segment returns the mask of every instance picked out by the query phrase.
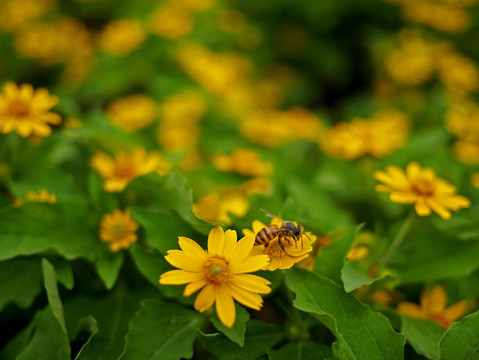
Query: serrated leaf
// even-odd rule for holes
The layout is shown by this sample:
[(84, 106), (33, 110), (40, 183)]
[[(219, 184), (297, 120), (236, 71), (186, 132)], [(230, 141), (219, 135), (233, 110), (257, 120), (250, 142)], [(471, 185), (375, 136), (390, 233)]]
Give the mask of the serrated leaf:
[(294, 268), (286, 273), (286, 283), (296, 295), (293, 305), (300, 310), (310, 313), (330, 329), (337, 339), (333, 347), (334, 355), (340, 359), (369, 360), (402, 359), (405, 340), (404, 335), (395, 332), (386, 318), (382, 315), (371, 310), (365, 305), (360, 302), (351, 294), (346, 293), (342, 288), (330, 280), (319, 275), (305, 270)]
[(42, 263), (44, 285), (47, 293), (47, 297), (53, 314), (60, 324), (62, 329), (67, 336), (67, 333), (64, 316), (63, 306), (58, 292), (57, 282), (55, 270), (52, 264), (47, 260), (43, 258)]
[(465, 317), (460, 321), (452, 324), (441, 340), (439, 345), (440, 355), (439, 360), (479, 360), (479, 312), (476, 312)]
[(295, 343), (289, 343), (277, 350), (270, 350), (267, 352), (271, 360), (324, 360), (331, 359), (333, 355), (331, 350), (328, 346), (311, 341), (308, 340)]
[(124, 351), (120, 359), (126, 360), (131, 359), (170, 360), (174, 360), (182, 358), (191, 358), (193, 355), (193, 343), (196, 336), (197, 328), (201, 325), (203, 318), (200, 314), (196, 312), (175, 304), (152, 299), (142, 301), (140, 309), (130, 323), (129, 331), (126, 337), (126, 342)]
[(314, 267), (314, 272), (326, 277), (341, 285), (341, 269), (343, 266), (346, 256), (352, 245), (361, 226), (359, 226), (354, 230), (350, 230), (341, 236), (335, 239), (329, 244), (319, 250)]
[(14, 302), (23, 308), (29, 307), (40, 292), (42, 287), (41, 267), (39, 258), (24, 258), (22, 257), (0, 262), (0, 312), (9, 302)]
[(123, 263), (123, 253), (118, 252), (113, 254), (111, 253), (105, 253), (100, 256), (96, 264), (96, 268), (100, 277), (104, 283), (107, 289), (112, 289), (115, 284), (119, 274), (121, 267)]
[(244, 346), (242, 347), (228, 339), (225, 335), (220, 333), (212, 334), (204, 334), (200, 331), (198, 334), (199, 339), (204, 348), (216, 356), (219, 360), (234, 359), (257, 359), (275, 344), (281, 340), (283, 336), (283, 331), (280, 326), (269, 324), (256, 320), (250, 320), (246, 326), (246, 332)]
[(232, 341), (236, 343), (242, 347), (244, 345), (244, 341), (246, 329), (246, 323), (250, 318), (249, 314), (244, 307), (238, 304), (235, 304), (236, 308), (236, 319), (235, 323), (231, 329), (222, 324), (220, 320), (216, 316), (212, 318), (212, 322), (216, 329), (220, 331), (225, 335)]
[(444, 329), (439, 325), (431, 321), (423, 319), (415, 319), (404, 316), (402, 316), (402, 323), (401, 330), (405, 335), (408, 341), (417, 353), (425, 356), (431, 359), (439, 359), (439, 344), (441, 339), (444, 334)]

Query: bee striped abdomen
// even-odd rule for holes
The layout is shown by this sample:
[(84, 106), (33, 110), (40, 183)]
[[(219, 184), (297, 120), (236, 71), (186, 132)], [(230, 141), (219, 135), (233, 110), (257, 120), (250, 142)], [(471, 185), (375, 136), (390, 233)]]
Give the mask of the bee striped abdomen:
[(273, 240), (277, 235), (278, 237), (279, 229), (276, 225), (269, 225), (260, 230), (256, 235), (255, 240), (255, 245), (263, 245), (267, 246), (271, 240)]

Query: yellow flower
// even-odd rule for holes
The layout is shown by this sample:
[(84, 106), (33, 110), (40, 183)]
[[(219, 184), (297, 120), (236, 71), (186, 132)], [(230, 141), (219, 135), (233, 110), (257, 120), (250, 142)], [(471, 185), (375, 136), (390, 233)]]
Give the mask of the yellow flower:
[(129, 53), (139, 48), (146, 38), (146, 34), (141, 22), (131, 19), (117, 19), (106, 25), (99, 36), (98, 42), (101, 50), (112, 55), (121, 55)]
[(44, 189), (40, 189), (37, 193), (33, 191), (31, 191), (27, 192), (26, 196), (26, 200), (31, 201), (37, 202), (41, 202), (56, 203), (57, 201), (56, 195), (53, 193), (49, 193), (48, 190)]
[(317, 257), (317, 255), (320, 249), (328, 245), (332, 242), (331, 238), (327, 236), (319, 236), (312, 246), (313, 246), (313, 249), (309, 256), (302, 260), (297, 263), (296, 262), (297, 266), (311, 271), (314, 269), (314, 265)]
[(130, 153), (118, 152), (114, 159), (105, 153), (99, 152), (94, 155), (91, 160), (91, 165), (99, 174), (104, 180), (104, 189), (109, 192), (122, 191), (131, 181), (140, 176), (152, 172), (156, 172), (162, 176), (170, 170), (170, 165), (159, 153), (155, 152), (147, 153), (144, 148), (136, 148)]
[(254, 239), (244, 238), (238, 241), (236, 231), (228, 230), (225, 233), (221, 227), (216, 227), (211, 230), (208, 237), (208, 251), (203, 250), (195, 241), (185, 237), (179, 237), (179, 245), (182, 250), (169, 250), (165, 258), (170, 264), (180, 269), (166, 272), (160, 276), (159, 283), (165, 285), (185, 285), (183, 296), (189, 296), (201, 289), (194, 303), (194, 307), (198, 312), (203, 312), (215, 304), (217, 316), (225, 326), (232, 327), (236, 319), (235, 300), (243, 305), (259, 311), (264, 301), (259, 294), (266, 294), (271, 291), (268, 280), (248, 273), (257, 271), (266, 266), (269, 260), (266, 255), (249, 255), (254, 243)]
[(213, 221), (230, 225), (232, 221), (229, 214), (233, 215), (236, 217), (243, 217), (247, 212), (249, 208), (249, 202), (246, 195), (239, 191), (229, 190), (224, 192), (215, 191), (208, 194), (201, 198), (197, 203), (193, 204), (193, 211), (197, 217), (210, 221)]
[(121, 249), (126, 249), (133, 243), (137, 242), (137, 236), (135, 232), (138, 228), (138, 223), (133, 218), (128, 211), (122, 211), (117, 209), (113, 213), (104, 215), (101, 222), (100, 229), (100, 235), (101, 241), (109, 243), (110, 250), (113, 252), (117, 252)]
[(405, 172), (397, 166), (388, 166), (385, 172), (377, 170), (374, 174), (375, 179), (383, 183), (376, 186), (376, 191), (390, 192), (390, 200), (397, 203), (406, 204), (413, 204), (418, 215), (423, 216), (430, 215), (432, 210), (445, 219), (449, 219), (451, 216), (450, 210), (457, 211), (462, 208), (470, 207), (470, 201), (466, 198), (456, 194), (456, 188), (443, 179), (437, 178), (433, 169), (429, 168), (423, 168), (416, 162), (411, 162), (407, 167)]
[(61, 119), (59, 115), (48, 111), (58, 103), (58, 98), (49, 94), (48, 90), (41, 88), (36, 90), (29, 84), (23, 84), (18, 86), (10, 81), (3, 86), (3, 91), (0, 95), (0, 132), (5, 133), (16, 131), (20, 136), (25, 137), (33, 135), (41, 137), (46, 137), (52, 134), (50, 125), (57, 125), (61, 123)]
[(438, 77), (450, 91), (463, 95), (469, 92), (476, 91), (479, 87), (479, 72), (475, 64), (469, 59), (458, 53), (447, 44), (439, 44), (437, 47), (435, 56), (437, 69), (438, 69)]
[(271, 175), (274, 166), (269, 162), (262, 162), (255, 151), (248, 149), (241, 148), (234, 151), (231, 156), (220, 155), (216, 155), (213, 160), (213, 165), (218, 169), (222, 171), (232, 171), (247, 176), (264, 176)]
[(4, 0), (0, 2), (0, 30), (15, 32), (24, 28), (51, 10), (56, 6), (56, 0)]
[[(252, 255), (265, 254), (270, 257), (270, 263), (263, 268), (267, 270), (273, 271), (277, 269), (289, 269), (295, 264), (308, 257), (313, 249), (311, 245), (315, 242), (317, 238), (309, 232), (305, 232), (301, 241), (296, 242), (290, 238), (286, 241), (282, 240), (283, 250), (278, 243), (278, 236), (271, 240), (267, 246), (263, 245), (255, 245), (252, 250)], [(243, 229), (243, 232), (246, 238), (250, 239), (254, 242), (257, 233), (263, 229), (266, 225), (256, 219), (252, 224), (253, 230)], [(278, 218), (273, 218), (270, 224), (280, 227), (282, 220)]]
[(162, 6), (155, 11), (151, 16), (150, 23), (151, 32), (154, 34), (167, 39), (174, 40), (189, 34), (193, 28), (193, 23), (191, 15), (187, 11), (171, 6)]
[(400, 302), (397, 307), (397, 310), (401, 313), (409, 317), (427, 319), (435, 322), (447, 329), (449, 328), (451, 324), (461, 318), (465, 314), (467, 306), (467, 302), (463, 300), (451, 306), (446, 308), (447, 304), (447, 295), (443, 287), (438, 285), (431, 289), (425, 289), (422, 294), (420, 301), (420, 305), (410, 302)]
[(471, 177), (471, 183), (477, 188), (479, 188), (479, 172), (474, 173)]
[(401, 112), (394, 110), (385, 110), (377, 113), (372, 119), (355, 119), (350, 123), (341, 123), (335, 126), (324, 133), (320, 139), (320, 144), (324, 151), (334, 156), (346, 159), (354, 159), (368, 154), (378, 157), (384, 157), (396, 149), (404, 145), (409, 133), (409, 122), (406, 116)]
[(106, 108), (107, 115), (111, 123), (118, 128), (128, 132), (133, 132), (144, 128), (152, 122), (156, 115), (156, 106), (154, 101), (150, 98), (144, 95), (139, 94), (121, 98), (108, 105), (107, 110)]

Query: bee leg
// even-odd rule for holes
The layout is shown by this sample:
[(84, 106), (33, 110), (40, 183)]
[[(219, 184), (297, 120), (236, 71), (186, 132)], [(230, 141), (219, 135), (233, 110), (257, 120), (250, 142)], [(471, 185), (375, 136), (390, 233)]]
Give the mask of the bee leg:
[(280, 233), (278, 236), (278, 244), (281, 249), (285, 252), (286, 252), (283, 244), (281, 240), (283, 237), (282, 233), (281, 235)]
[(303, 237), (301, 234), (301, 248), (303, 251)]

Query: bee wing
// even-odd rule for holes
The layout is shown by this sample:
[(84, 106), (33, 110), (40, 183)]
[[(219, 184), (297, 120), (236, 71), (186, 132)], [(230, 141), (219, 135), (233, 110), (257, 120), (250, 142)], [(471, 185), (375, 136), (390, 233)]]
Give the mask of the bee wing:
[(269, 211), (262, 208), (259, 209), (262, 211), (266, 214), (266, 216), (273, 218), (277, 218), (283, 220), (280, 217), (270, 212)]

